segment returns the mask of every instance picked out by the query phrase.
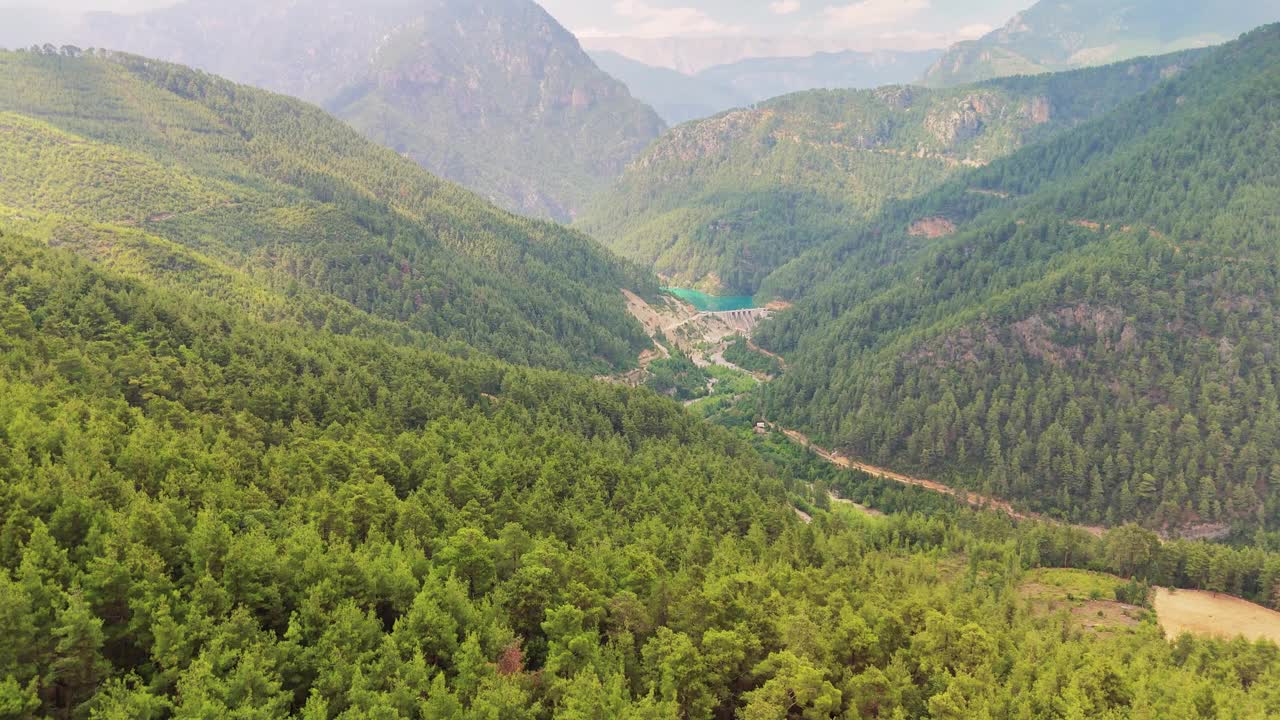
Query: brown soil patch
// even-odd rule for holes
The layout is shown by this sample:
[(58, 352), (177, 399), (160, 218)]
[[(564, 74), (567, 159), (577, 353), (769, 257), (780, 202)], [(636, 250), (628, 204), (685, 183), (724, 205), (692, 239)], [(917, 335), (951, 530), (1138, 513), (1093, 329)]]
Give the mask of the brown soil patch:
[(765, 309), (774, 312), (779, 312), (791, 309), (794, 305), (786, 300), (775, 299), (765, 305)]
[(1280, 613), (1235, 597), (1213, 592), (1157, 588), (1155, 606), (1159, 623), (1168, 638), (1173, 639), (1183, 633), (1226, 638), (1243, 636), (1251, 641), (1266, 639), (1280, 644)]
[(913, 237), (924, 237), (930, 239), (936, 239), (946, 237), (956, 232), (956, 227), (954, 223), (944, 217), (933, 217), (919, 220), (912, 224), (907, 233)]
[(760, 347), (748, 338), (747, 341), (748, 348), (753, 351), (777, 361), (780, 366), (784, 371), (787, 367), (785, 359), (781, 356)]
[(643, 325), (647, 333), (652, 336), (673, 322), (691, 317), (695, 314), (691, 307), (687, 308), (674, 303), (667, 303), (659, 307), (652, 306), (641, 297), (630, 291), (625, 289), (621, 291), (625, 295), (628, 312)]
[(1098, 633), (1111, 632), (1119, 629), (1136, 627), (1141, 624), (1148, 611), (1141, 607), (1110, 600), (1071, 598), (1063, 588), (1035, 582), (1028, 582), (1019, 587), (1018, 592), (1028, 602), (1032, 612), (1038, 615), (1050, 615), (1066, 610), (1076, 625), (1084, 629)]

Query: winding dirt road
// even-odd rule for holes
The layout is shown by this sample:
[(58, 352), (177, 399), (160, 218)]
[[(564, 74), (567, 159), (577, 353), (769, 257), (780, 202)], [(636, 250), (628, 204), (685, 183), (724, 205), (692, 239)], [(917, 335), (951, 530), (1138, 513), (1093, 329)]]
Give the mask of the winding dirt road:
[[(865, 463), (859, 462), (814, 444), (808, 437), (797, 431), (781, 428), (776, 428), (792, 441), (810, 450), (827, 461), (842, 468), (858, 470), (878, 477), (905, 485), (923, 488), (933, 492), (953, 497), (976, 508), (1001, 512), (1014, 519), (1021, 520), (1033, 520), (1062, 525), (1066, 524), (1038, 514), (1021, 512), (1015, 509), (1009, 502), (958, 489), (933, 481), (906, 475)], [(1073, 525), (1071, 526), (1101, 538), (1106, 532), (1105, 528), (1093, 526)]]

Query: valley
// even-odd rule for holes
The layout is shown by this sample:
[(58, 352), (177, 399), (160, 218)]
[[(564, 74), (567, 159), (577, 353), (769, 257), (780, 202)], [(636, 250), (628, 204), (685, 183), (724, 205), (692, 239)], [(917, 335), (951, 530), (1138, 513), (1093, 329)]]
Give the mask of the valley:
[(1205, 53), (1192, 52), (1135, 60), (1103, 68), (1025, 78), (1008, 78), (945, 89), (893, 86), (862, 90), (819, 90), (789, 95), (673, 128), (640, 154), (611, 188), (594, 199), (573, 224), (615, 252), (654, 270), (672, 284), (721, 295), (752, 295), (765, 299), (794, 300), (798, 289), (813, 287), (810, 277), (794, 278), (802, 263), (915, 200), (935, 193), (970, 173), (1062, 132), (1097, 118), (1199, 63)]
[[(736, 340), (748, 342), (753, 328), (771, 314), (766, 308), (743, 308), (723, 310), (704, 310), (684, 299), (692, 293), (702, 307), (731, 307), (750, 304), (750, 298), (717, 298), (692, 291), (664, 290), (658, 301), (652, 304), (630, 291), (624, 289), (628, 312), (644, 327), (653, 344), (639, 355), (638, 366), (635, 370), (596, 379), (637, 387), (652, 383), (654, 363), (672, 363), (674, 355), (687, 360), (691, 366), (686, 372), (700, 374), (706, 395), (685, 399), (685, 407), (712, 402), (733, 402), (740, 392), (756, 383), (766, 382), (773, 378), (763, 372), (747, 370), (726, 359), (725, 353)], [(674, 394), (674, 387), (666, 390)]]
[[(0, 61), (0, 720), (1212, 720), (1270, 720), (1280, 715), (1280, 23), (1280, 8), (1268, 2), (1041, 0), (1021, 13), (997, 3), (904, 3), (868, 27), (872, 4), (587, 3), (579, 0), (157, 0), (135, 13), (0, 9), (0, 40), (72, 32), (109, 51), (33, 40)], [(869, 47), (801, 57), (766, 56), (859, 40)], [(670, 72), (585, 50), (644, 51)], [(824, 37), (783, 36), (822, 25)]]

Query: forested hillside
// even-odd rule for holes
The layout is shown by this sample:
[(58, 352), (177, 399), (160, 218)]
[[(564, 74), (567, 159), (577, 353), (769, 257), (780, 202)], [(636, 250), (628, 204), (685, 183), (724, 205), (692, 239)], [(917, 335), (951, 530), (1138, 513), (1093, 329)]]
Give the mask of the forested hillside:
[(620, 173), (624, 165), (662, 131), (663, 124), (654, 111), (631, 97), (625, 86), (599, 70), (571, 35), (532, 0), (380, 0), (355, 5), (345, 0), (190, 0), (139, 15), (92, 14), (75, 41), (86, 46), (128, 51), (196, 67), (247, 84), (298, 97), (325, 107), (369, 138), (411, 158), (435, 174), (460, 183), (503, 207), (529, 215), (568, 221), (580, 210), (589, 196)]
[(0, 207), (61, 216), (59, 236), (81, 238), (96, 225), (138, 230), (190, 247), (284, 287), (294, 283), (333, 295), (378, 316), (524, 364), (590, 370), (630, 365), (649, 340), (627, 313), (618, 288), (656, 292), (651, 276), (611, 257), (583, 235), (546, 223), (516, 218), (365, 139), (315, 107), (172, 65), (125, 55), (67, 56), (62, 54), (0, 53)]
[[(209, 287), (135, 267), (132, 280), (26, 238), (0, 232), (0, 634), (0, 709), (13, 718), (368, 718), (540, 720), (555, 718), (822, 718), (1209, 717), (1268, 718), (1279, 712), (1280, 661), (1274, 645), (1182, 639), (1170, 645), (1136, 605), (1115, 625), (1093, 630), (1068, 612), (1048, 612), (1024, 596), (1024, 568), (1051, 563), (1110, 563), (1141, 576), (1151, 572), (1149, 539), (1129, 532), (1104, 548), (1066, 529), (1014, 528), (994, 517), (952, 512), (870, 521), (848, 514), (823, 515), (805, 526), (783, 502), (790, 485), (745, 444), (652, 394), (487, 360), (450, 358), (375, 334), (363, 339), (247, 314)], [(1222, 587), (1245, 593), (1260, 580), (1201, 552), (1204, 567), (1223, 568)], [(1115, 597), (1144, 603), (1142, 585), (1116, 583)], [(258, 285), (265, 303), (292, 306), (298, 299)], [(1188, 552), (1184, 572), (1201, 572)]]
[[(1190, 53), (1136, 61), (1100, 69), (1034, 78), (1014, 78), (945, 91), (896, 86), (864, 91), (817, 91), (792, 95), (674, 129), (656, 143), (629, 168), (615, 188), (597, 200), (577, 225), (620, 254), (652, 267), (675, 283), (728, 294), (753, 294), (770, 273), (805, 250), (846, 235), (848, 226), (874, 216), (890, 201), (921, 196), (967, 168), (991, 162), (1021, 147), (1100, 115), (1195, 63), (1201, 55)], [(946, 226), (921, 225), (915, 232), (928, 235), (946, 231)]]
[(930, 68), (923, 80), (927, 86), (949, 86), (1005, 76), (1053, 72), (1105, 64), (1144, 55), (1160, 54), (1222, 43), (1263, 24), (1280, 21), (1280, 0), (1041, 0), (1027, 10), (1013, 17), (1005, 26), (977, 40), (958, 43)]
[[(918, 201), (899, 203), (840, 242), (812, 252), (771, 277), (765, 291), (798, 300), (797, 310), (760, 329), (756, 342), (787, 354), (788, 372), (769, 392), (769, 412), (832, 442), (852, 455), (1020, 500), (1029, 507), (1076, 520), (1111, 523), (1136, 518), (1157, 526), (1234, 522), (1273, 527), (1280, 521), (1280, 359), (1273, 346), (1280, 327), (1280, 272), (1276, 243), (1280, 214), (1280, 25), (1252, 33), (1097, 122), (957, 178)], [(941, 238), (918, 237), (910, 230), (922, 221), (956, 228)]]

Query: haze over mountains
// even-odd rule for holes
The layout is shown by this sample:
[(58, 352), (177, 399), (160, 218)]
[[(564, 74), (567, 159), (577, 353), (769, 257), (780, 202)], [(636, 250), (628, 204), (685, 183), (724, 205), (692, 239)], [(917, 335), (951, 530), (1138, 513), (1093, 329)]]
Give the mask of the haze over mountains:
[(1197, 0), (1171, 0), (1165, 3), (1148, 0), (1043, 0), (1011, 19), (1005, 26), (977, 40), (958, 43), (923, 76), (927, 85), (951, 85), (1010, 75), (1032, 74), (1100, 65), (1142, 55), (1153, 55), (1219, 44), (1263, 24), (1280, 20), (1280, 3), (1275, 0), (1226, 0), (1210, 3)]
[(941, 55), (940, 51), (886, 51), (872, 52), (847, 51), (807, 55), (798, 57), (750, 58), (728, 64), (709, 67), (691, 76), (669, 69), (649, 66), (610, 51), (594, 51), (590, 54), (602, 69), (626, 83), (636, 97), (654, 107), (670, 126), (690, 120), (708, 117), (729, 109), (742, 107), (790, 93), (814, 89), (868, 88), (913, 82)]
[(591, 54), (607, 52), (629, 58), (649, 66), (674, 70), (686, 75), (695, 75), (710, 68), (753, 59), (802, 57), (818, 53), (838, 53), (852, 50), (849, 40), (841, 38), (799, 37), (667, 37), (659, 38), (609, 37), (583, 37), (582, 46)]
[(82, 45), (120, 49), (191, 65), (235, 80), (318, 103), (377, 142), (411, 158), (434, 173), (463, 184), (507, 208), (531, 215), (566, 220), (573, 216), (596, 187), (614, 177), (628, 161), (664, 128), (651, 109), (632, 99), (624, 86), (598, 70), (567, 31), (530, 0), (380, 0), (355, 7), (341, 0), (190, 1), (136, 16), (90, 14), (79, 41)]
[(1144, 0), (1117, 3), (1041, 0), (991, 33), (944, 48), (937, 39), (904, 35), (878, 41), (815, 37), (741, 38), (645, 38), (605, 37), (585, 39), (583, 44), (606, 70), (628, 84), (636, 95), (657, 109), (671, 125), (794, 92), (814, 89), (869, 88), (893, 84), (922, 84), (935, 87), (970, 83), (991, 78), (1067, 70), (1218, 44), (1267, 22), (1280, 20), (1280, 4), (1274, 0), (1238, 0), (1216, 5), (1193, 0), (1174, 5)]

